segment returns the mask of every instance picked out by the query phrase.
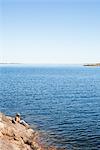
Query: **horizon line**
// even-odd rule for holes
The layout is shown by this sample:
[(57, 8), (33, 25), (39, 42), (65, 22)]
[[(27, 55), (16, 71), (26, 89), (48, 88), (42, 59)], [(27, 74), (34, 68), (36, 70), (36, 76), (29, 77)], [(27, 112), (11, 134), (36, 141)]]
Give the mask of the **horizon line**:
[(26, 65), (79, 65), (92, 64), (96, 64), (100, 63), (100, 62), (96, 62), (94, 63), (90, 62), (78, 63), (33, 63), (29, 62), (31, 63), (18, 62), (13, 63), (15, 62), (0, 62), (0, 66), (2, 64), (3, 65), (4, 63), (4, 65), (8, 64), (13, 65), (15, 64), (16, 66), (16, 64), (21, 65), (21, 64)]

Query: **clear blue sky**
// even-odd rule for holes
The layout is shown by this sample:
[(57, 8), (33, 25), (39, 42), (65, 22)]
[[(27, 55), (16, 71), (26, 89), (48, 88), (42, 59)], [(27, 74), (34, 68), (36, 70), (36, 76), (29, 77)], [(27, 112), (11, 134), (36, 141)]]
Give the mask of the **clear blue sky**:
[(100, 0), (79, 0), (81, 1), (75, 0), (36, 0), (0, 0), (0, 62), (16, 62), (23, 63), (54, 64), (81, 63), (100, 62)]

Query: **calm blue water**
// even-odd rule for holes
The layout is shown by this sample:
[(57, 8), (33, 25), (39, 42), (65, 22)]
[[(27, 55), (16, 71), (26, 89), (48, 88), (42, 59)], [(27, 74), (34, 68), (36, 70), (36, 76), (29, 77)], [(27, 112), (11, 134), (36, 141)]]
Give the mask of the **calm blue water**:
[(70, 67), (47, 67), (17, 66), (11, 65), (13, 66), (1, 66), (0, 69), (0, 110), (6, 114), (13, 116), (16, 112), (20, 112), (25, 120), (32, 125), (34, 124), (41, 133), (44, 139), (48, 144), (52, 144), (56, 146), (70, 150), (100, 150), (100, 67)]

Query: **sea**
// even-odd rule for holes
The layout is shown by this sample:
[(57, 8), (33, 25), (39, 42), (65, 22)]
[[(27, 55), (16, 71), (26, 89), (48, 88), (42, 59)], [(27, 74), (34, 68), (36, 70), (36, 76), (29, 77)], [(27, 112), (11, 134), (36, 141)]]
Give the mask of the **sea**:
[(100, 67), (87, 67), (80, 65), (58, 65), (54, 66), (46, 65), (41, 66), (35, 65), (20, 65), (22, 64), (17, 65), (11, 64), (13, 65), (0, 65), (0, 111), (6, 114), (6, 115), (15, 116), (16, 112), (19, 112), (24, 120), (30, 124), (32, 128), (33, 128), (39, 132), (41, 136), (41, 141), (49, 146), (49, 145), (53, 145), (58, 148), (62, 148), (66, 150), (100, 150)]

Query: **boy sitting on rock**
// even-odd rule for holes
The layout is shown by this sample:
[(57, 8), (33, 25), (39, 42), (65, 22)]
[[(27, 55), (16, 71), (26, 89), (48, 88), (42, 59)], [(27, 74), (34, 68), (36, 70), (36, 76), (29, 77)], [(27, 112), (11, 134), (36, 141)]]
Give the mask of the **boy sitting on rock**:
[(22, 116), (18, 113), (16, 113), (15, 120), (12, 120), (13, 123), (17, 123), (16, 122), (21, 124), (24, 125), (24, 126), (29, 128), (29, 126), (23, 119), (22, 121), (20, 117)]

